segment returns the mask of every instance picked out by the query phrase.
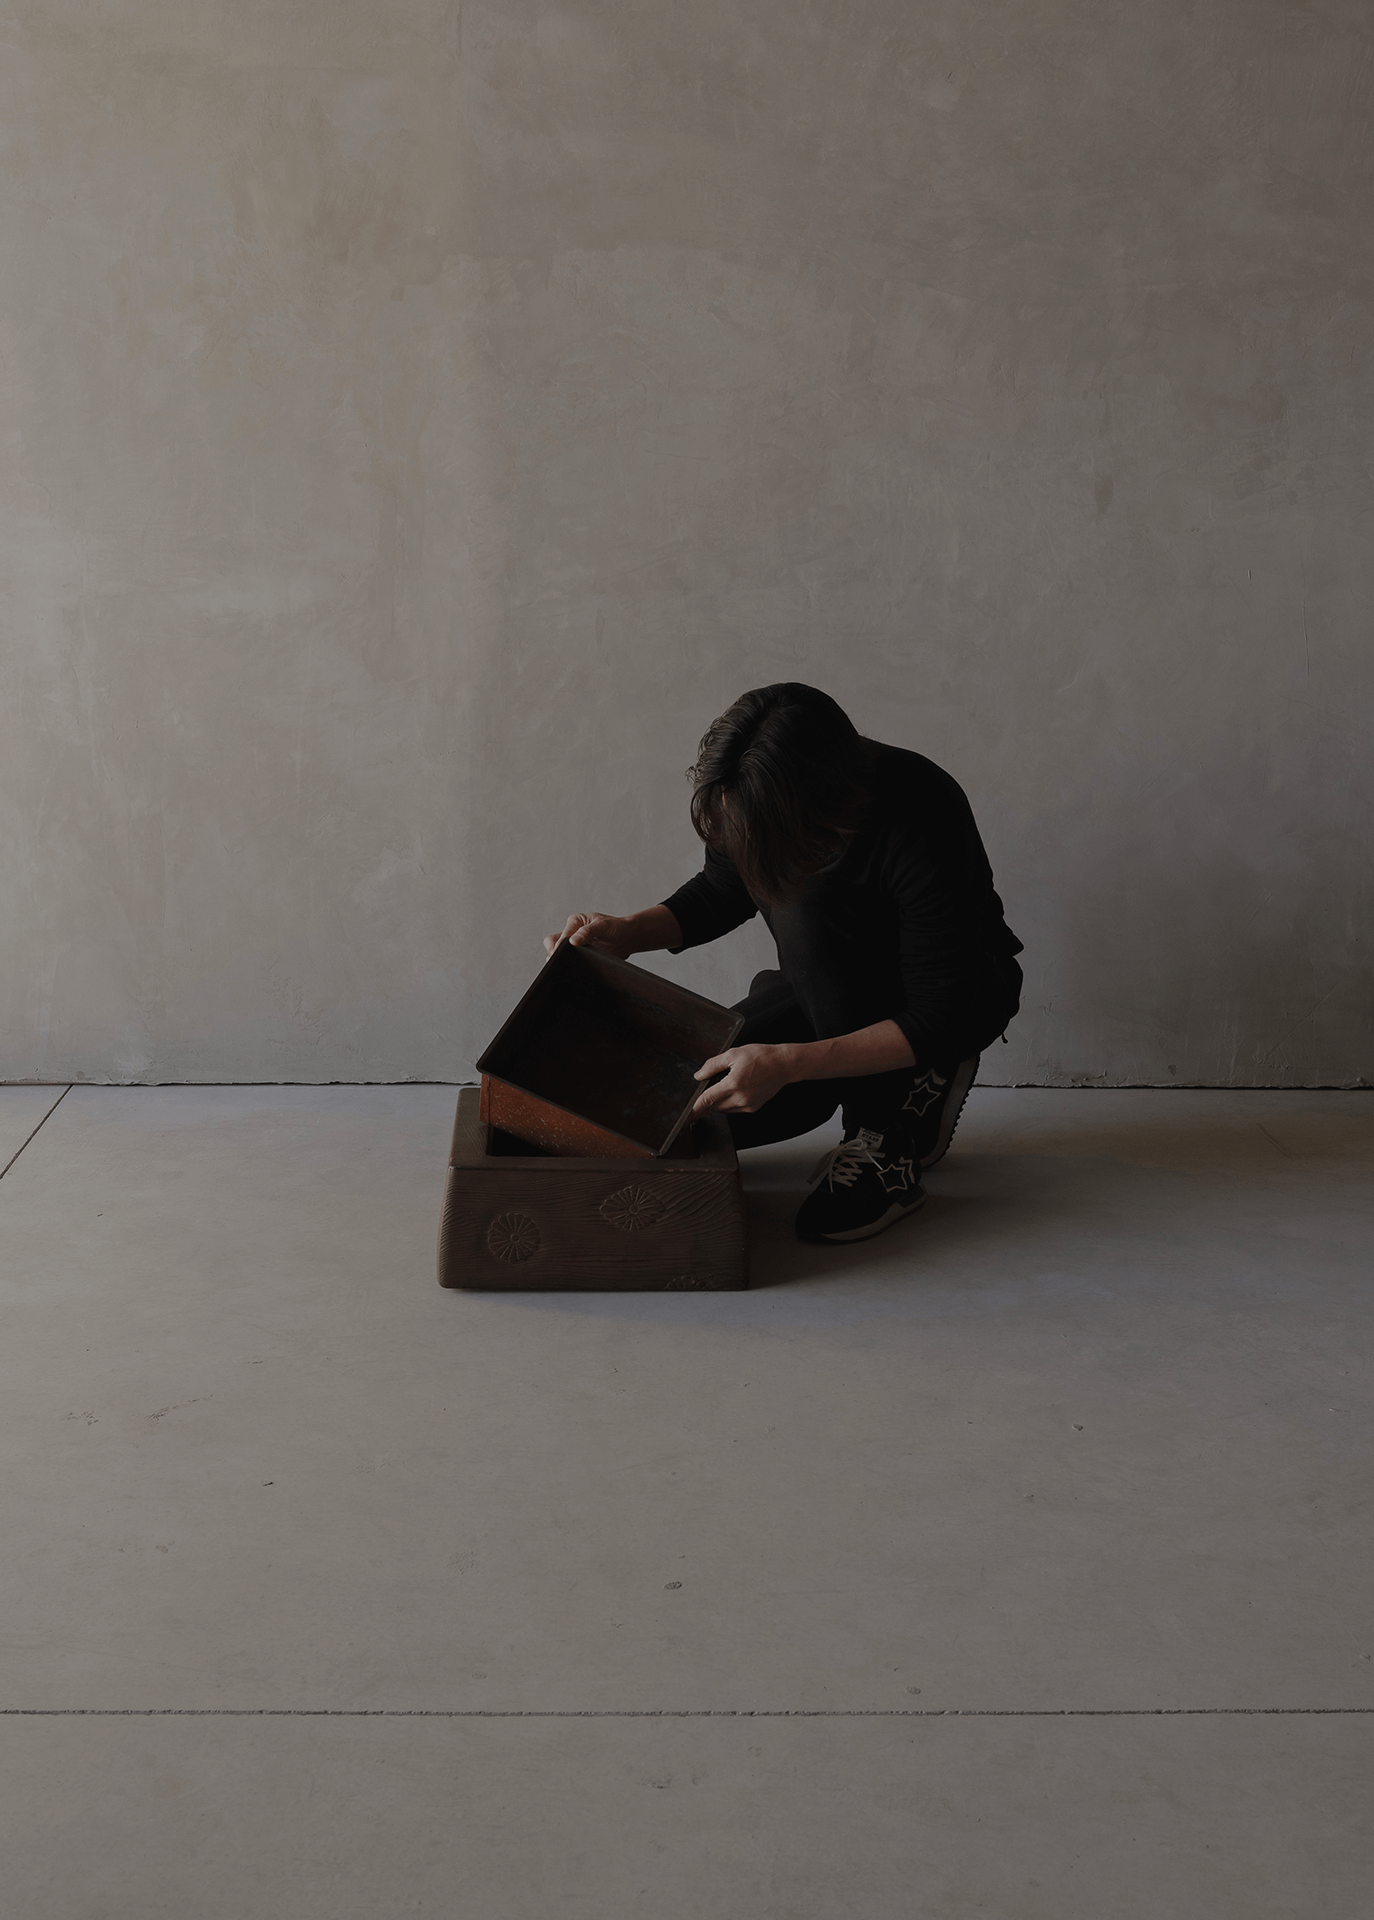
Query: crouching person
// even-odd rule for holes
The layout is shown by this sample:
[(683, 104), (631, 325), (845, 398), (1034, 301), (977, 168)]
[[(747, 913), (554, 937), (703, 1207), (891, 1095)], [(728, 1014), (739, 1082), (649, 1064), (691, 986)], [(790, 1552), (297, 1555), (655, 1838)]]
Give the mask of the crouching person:
[(575, 913), (547, 948), (564, 938), (619, 955), (694, 947), (718, 939), (758, 912), (774, 937), (779, 967), (758, 975), (738, 1008), (746, 1020), (736, 1045), (702, 1065), (696, 1111), (724, 1113), (739, 1149), (806, 1134), (843, 1108), (844, 1140), (822, 1163), (795, 1223), (802, 1239), (838, 1242), (869, 1238), (916, 1210), (925, 1200), (920, 1174), (944, 1155), (986, 1046), (1002, 1034), (1020, 1006), (1022, 945), (1009, 930), (968, 800), (952, 777), (918, 754), (864, 739), (829, 695), (787, 682), (744, 694), (706, 731), (693, 772), (691, 817), (705, 848), (704, 869), (660, 904), (626, 917)]

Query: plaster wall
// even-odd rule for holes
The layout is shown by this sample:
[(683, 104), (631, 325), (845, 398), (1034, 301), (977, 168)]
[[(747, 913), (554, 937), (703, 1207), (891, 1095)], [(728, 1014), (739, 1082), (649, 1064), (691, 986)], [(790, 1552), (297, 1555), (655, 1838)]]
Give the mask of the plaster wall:
[[(5, 443), (0, 510), (0, 1079), (185, 1080), (460, 1079), (538, 965), (540, 933), (583, 905), (623, 911), (659, 898), (697, 863), (682, 774), (705, 723), (743, 687), (793, 677), (828, 687), (871, 734), (930, 753), (966, 785), (1027, 956), (1026, 1007), (986, 1078), (1047, 1083), (1349, 1084), (1371, 1072), (1369, 793), (1374, 36), (1365, 0), (677, 0), (295, 0), (9, 0), (0, 63), (0, 395)], [(736, 997), (765, 950), (753, 930), (662, 968), (718, 997)]]

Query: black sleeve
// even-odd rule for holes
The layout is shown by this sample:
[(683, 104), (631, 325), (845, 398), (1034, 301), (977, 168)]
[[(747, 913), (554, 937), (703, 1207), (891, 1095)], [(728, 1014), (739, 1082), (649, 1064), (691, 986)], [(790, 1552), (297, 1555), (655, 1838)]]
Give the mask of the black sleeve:
[(926, 797), (924, 827), (895, 835), (884, 876), (896, 909), (903, 1008), (892, 1016), (907, 1038), (918, 1061), (927, 1061), (953, 1025), (966, 1025), (970, 1007), (1001, 992), (1010, 961), (1022, 946), (1006, 926), (987, 856), (965, 795), (944, 775), (939, 789)]
[(905, 1005), (891, 1016), (909, 1041), (918, 1062), (928, 1060), (940, 1034), (959, 1004), (969, 973), (967, 914), (959, 875), (946, 864), (923, 857), (915, 848), (903, 850), (892, 875), (898, 918), (899, 960)]
[(673, 913), (682, 931), (682, 945), (671, 950), (677, 952), (716, 940), (754, 916), (758, 909), (733, 864), (726, 856), (707, 847), (703, 869), (662, 903)]

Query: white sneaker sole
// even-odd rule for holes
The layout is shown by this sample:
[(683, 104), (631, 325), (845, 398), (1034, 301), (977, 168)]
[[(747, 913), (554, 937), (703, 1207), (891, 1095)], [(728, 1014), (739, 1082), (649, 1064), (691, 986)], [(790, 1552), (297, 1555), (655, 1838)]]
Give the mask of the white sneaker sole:
[(806, 1237), (816, 1243), (848, 1243), (874, 1237), (899, 1220), (919, 1210), (924, 1204), (927, 1197), (923, 1189), (918, 1196), (905, 1205), (895, 1203), (879, 1219), (854, 1229), (840, 1232), (820, 1234)]
[(976, 1055), (958, 1064), (942, 1112), (941, 1125), (935, 1146), (919, 1163), (923, 1171), (936, 1164), (948, 1150), (963, 1108), (976, 1077), (981, 1055)]

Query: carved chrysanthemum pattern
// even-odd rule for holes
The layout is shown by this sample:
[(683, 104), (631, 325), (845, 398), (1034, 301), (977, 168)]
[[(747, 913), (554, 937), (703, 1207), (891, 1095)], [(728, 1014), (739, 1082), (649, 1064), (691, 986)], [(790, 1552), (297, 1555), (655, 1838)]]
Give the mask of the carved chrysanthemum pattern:
[(662, 1202), (646, 1189), (631, 1185), (623, 1188), (609, 1196), (601, 1205), (599, 1211), (608, 1224), (623, 1231), (631, 1232), (651, 1226), (661, 1218), (664, 1210)]
[(486, 1238), (487, 1247), (497, 1258), (514, 1263), (522, 1262), (532, 1257), (541, 1244), (541, 1237), (535, 1223), (528, 1215), (516, 1211), (494, 1217), (488, 1228)]

